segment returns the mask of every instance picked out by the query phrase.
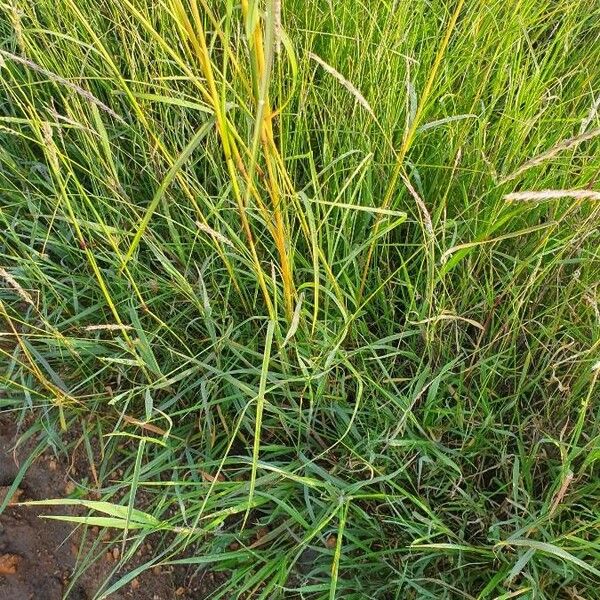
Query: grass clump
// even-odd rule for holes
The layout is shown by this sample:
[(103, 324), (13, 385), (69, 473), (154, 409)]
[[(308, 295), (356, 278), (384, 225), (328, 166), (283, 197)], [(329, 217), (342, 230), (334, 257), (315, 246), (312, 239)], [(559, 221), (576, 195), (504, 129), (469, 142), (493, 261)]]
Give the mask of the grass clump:
[[(230, 574), (213, 598), (595, 598), (600, 574), (598, 543), (599, 233), (600, 118), (600, 8), (586, 0), (357, 2), (228, 0), (10, 1), (0, 4), (0, 168), (1, 278), (1, 409), (37, 416), (33, 428), (58, 452), (70, 452), (64, 431), (77, 425), (94, 474), (69, 501), (78, 502), (123, 545), (123, 565), (149, 536), (162, 531), (155, 555), (141, 568), (183, 563)], [(116, 575), (96, 596), (104, 599), (136, 575), (116, 566)]]

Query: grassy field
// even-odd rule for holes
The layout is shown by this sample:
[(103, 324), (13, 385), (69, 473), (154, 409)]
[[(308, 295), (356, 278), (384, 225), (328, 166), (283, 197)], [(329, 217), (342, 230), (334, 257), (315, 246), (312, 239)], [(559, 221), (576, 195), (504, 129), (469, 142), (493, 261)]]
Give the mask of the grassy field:
[[(127, 569), (127, 560), (152, 535), (156, 553), (140, 568), (183, 563), (230, 574), (213, 598), (400, 599), (506, 598), (591, 600), (600, 598), (600, 234), (600, 4), (590, 0), (38, 0), (1, 0), (0, 5), (0, 382), (0, 408), (32, 423), (28, 432), (63, 456), (77, 443), (89, 456), (91, 476), (60, 502), (86, 503), (88, 525), (105, 525), (123, 552), (113, 578), (96, 596), (105, 599), (138, 574)], [(81, 558), (82, 570), (101, 548)]]

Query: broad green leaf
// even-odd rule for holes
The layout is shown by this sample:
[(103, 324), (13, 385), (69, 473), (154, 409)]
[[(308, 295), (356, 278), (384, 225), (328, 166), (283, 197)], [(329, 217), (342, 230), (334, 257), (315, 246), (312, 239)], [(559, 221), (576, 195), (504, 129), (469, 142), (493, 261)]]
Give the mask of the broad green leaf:
[[(20, 505), (29, 506), (80, 506), (98, 512), (106, 514), (122, 519), (126, 519), (128, 515), (128, 507), (102, 501), (96, 501), (81, 499), (52, 499), (22, 502)], [(130, 516), (131, 520), (143, 525), (147, 525), (156, 526), (160, 525), (160, 521), (153, 516), (137, 509), (132, 509)]]

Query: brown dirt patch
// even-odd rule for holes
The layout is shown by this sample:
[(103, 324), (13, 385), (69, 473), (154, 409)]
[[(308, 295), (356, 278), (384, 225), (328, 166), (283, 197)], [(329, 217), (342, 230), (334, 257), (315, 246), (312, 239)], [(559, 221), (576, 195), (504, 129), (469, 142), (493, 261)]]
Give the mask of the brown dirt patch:
[[(129, 563), (116, 572), (118, 546), (108, 544), (104, 559), (96, 561), (72, 586), (81, 539), (80, 530), (65, 522), (40, 518), (40, 515), (66, 514), (67, 507), (28, 507), (16, 505), (18, 501), (63, 497), (71, 484), (67, 475), (70, 466), (53, 457), (42, 455), (33, 462), (11, 498), (5, 511), (0, 514), (0, 600), (92, 600), (107, 580), (117, 580), (137, 565)], [(144, 572), (125, 587), (110, 596), (111, 600), (198, 600), (210, 598), (223, 579), (211, 573), (195, 571), (187, 568), (175, 569), (156, 568)], [(18, 437), (13, 415), (0, 413), (0, 506), (10, 492), (10, 488), (27, 458), (35, 447), (37, 441), (33, 439), (15, 447)]]

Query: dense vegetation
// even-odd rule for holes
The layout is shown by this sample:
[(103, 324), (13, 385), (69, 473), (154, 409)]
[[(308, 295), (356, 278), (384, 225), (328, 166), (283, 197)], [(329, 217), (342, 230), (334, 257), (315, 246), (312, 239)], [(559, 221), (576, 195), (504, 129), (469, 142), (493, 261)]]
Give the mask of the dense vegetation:
[[(157, 529), (165, 532), (146, 568), (183, 561), (230, 575), (213, 598), (588, 598), (600, 598), (599, 347), (600, 4), (589, 0), (283, 0), (3, 0), (0, 4), (0, 322), (0, 408), (26, 421), (45, 446), (67, 455), (76, 444), (88, 453), (91, 476), (72, 492), (70, 502), (88, 498), (89, 524), (108, 525), (115, 544), (124, 544), (123, 564)], [(137, 573), (120, 567), (97, 597), (108, 597)], [(101, 550), (101, 543), (80, 561), (82, 570)]]

